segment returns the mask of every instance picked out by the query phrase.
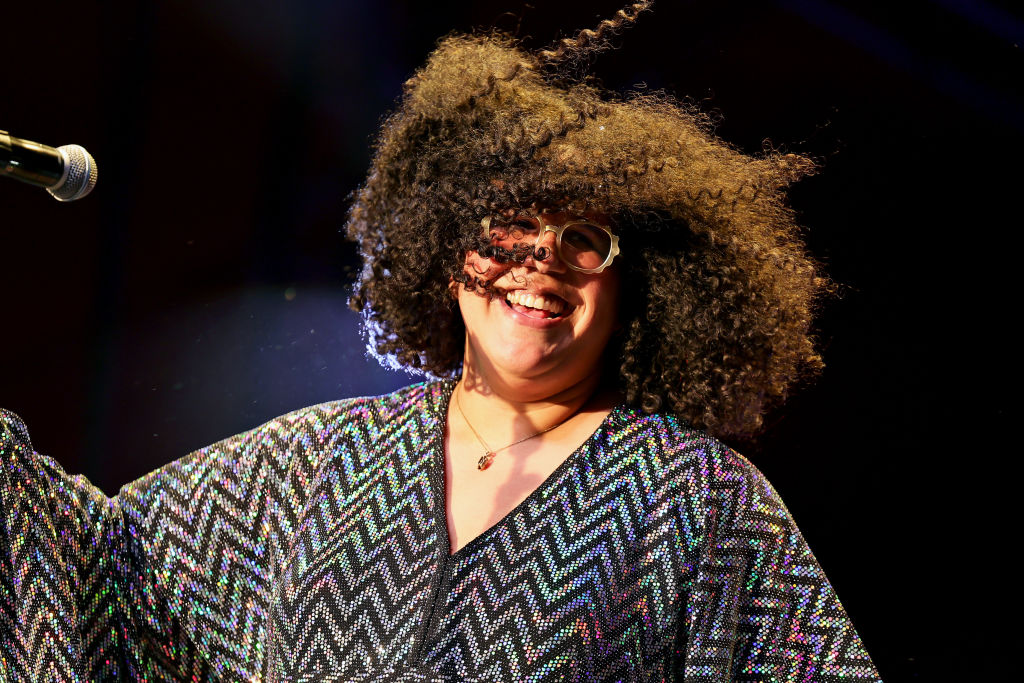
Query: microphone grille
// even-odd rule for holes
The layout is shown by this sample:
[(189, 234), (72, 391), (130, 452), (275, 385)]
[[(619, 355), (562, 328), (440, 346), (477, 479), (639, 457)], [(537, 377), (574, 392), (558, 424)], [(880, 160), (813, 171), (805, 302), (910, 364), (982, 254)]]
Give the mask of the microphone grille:
[(84, 148), (78, 145), (67, 145), (57, 148), (64, 160), (64, 176), (60, 182), (46, 190), (59, 201), (65, 202), (77, 200), (88, 194), (95, 187), (97, 180), (97, 167), (94, 159)]

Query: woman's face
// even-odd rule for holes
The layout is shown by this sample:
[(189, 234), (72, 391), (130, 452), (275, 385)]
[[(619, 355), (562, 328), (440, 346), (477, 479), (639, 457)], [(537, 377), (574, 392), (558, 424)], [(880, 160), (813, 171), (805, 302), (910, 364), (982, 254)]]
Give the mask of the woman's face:
[[(523, 242), (546, 248), (548, 255), (542, 260), (530, 256), (522, 263), (498, 264), (469, 251), (466, 261), (466, 274), (494, 280), (490, 294), (467, 290), (459, 284), (457, 296), (467, 331), (467, 360), (475, 370), (508, 387), (519, 387), (536, 396), (551, 396), (596, 376), (600, 371), (602, 353), (617, 325), (620, 277), (614, 264), (600, 273), (583, 273), (572, 269), (557, 255), (554, 232), (543, 232), (538, 240), (534, 230), (521, 237)], [(540, 214), (538, 223), (557, 228), (571, 221), (585, 220), (601, 225), (609, 225), (608, 217), (598, 213), (575, 214), (562, 210)], [(568, 233), (563, 233), (563, 250), (569, 255)]]

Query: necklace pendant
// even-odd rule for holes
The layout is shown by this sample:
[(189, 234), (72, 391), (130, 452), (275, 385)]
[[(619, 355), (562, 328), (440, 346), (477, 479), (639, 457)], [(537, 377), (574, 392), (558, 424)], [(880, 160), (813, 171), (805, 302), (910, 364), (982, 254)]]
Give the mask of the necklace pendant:
[(495, 456), (495, 453), (491, 451), (487, 451), (484, 455), (479, 458), (477, 468), (478, 466), (478, 470), (486, 470), (490, 466), (492, 461)]

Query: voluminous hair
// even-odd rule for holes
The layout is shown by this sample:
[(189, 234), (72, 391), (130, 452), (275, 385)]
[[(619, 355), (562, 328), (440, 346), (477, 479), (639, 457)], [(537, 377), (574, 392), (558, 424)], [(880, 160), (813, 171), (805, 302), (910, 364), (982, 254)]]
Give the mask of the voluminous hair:
[[(609, 342), (604, 378), (633, 405), (647, 412), (668, 411), (719, 437), (750, 437), (761, 428), (765, 413), (783, 400), (795, 382), (822, 367), (810, 330), (814, 302), (830, 283), (807, 253), (785, 195), (786, 186), (815, 169), (806, 157), (768, 151), (756, 157), (745, 155), (715, 136), (708, 117), (692, 106), (646, 93), (619, 98), (584, 82), (571, 82), (556, 66), (573, 53), (593, 49), (598, 32), (586, 31), (548, 52), (528, 53), (511, 37), (498, 33), (447, 36), (406, 85), (401, 102), (382, 127), (369, 173), (350, 211), (346, 232), (358, 245), (365, 264), (350, 305), (364, 314), (371, 349), (394, 364), (442, 377), (460, 374), (466, 332), (451, 288), (453, 281), (472, 288), (463, 273), (467, 251), (480, 249), (481, 219), (497, 210), (570, 200), (610, 215), (622, 246), (621, 330)], [(622, 12), (618, 24), (633, 20)]]

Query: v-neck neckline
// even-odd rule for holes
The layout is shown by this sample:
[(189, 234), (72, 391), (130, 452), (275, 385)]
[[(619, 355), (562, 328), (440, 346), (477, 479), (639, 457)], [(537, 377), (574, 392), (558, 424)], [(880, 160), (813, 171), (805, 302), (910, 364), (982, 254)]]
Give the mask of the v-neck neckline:
[(613, 419), (621, 412), (622, 406), (618, 404), (613, 407), (593, 432), (521, 501), (495, 522), (475, 536), (457, 550), (452, 553), (449, 533), (445, 479), (445, 433), (447, 429), (447, 415), (457, 380), (443, 380), (441, 393), (432, 401), (436, 419), (430, 442), (430, 459), (429, 468), (432, 493), (435, 503), (432, 507), (436, 511), (435, 520), (437, 527), (441, 553), (445, 564), (453, 563), (485, 542), (524, 508), (539, 497), (568, 471), (598, 439), (607, 432)]

